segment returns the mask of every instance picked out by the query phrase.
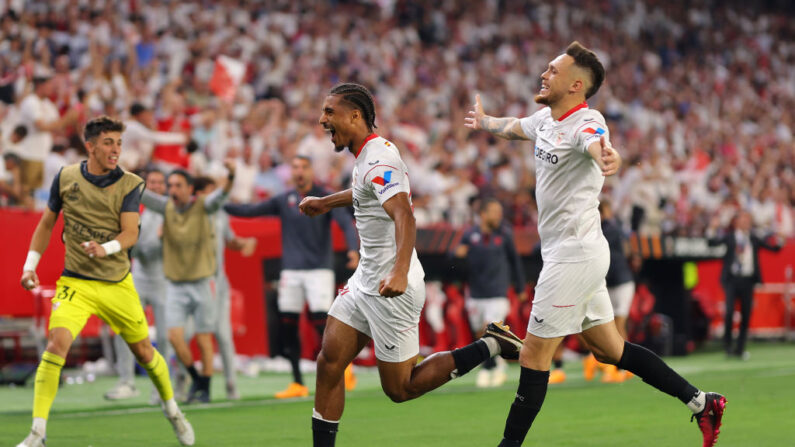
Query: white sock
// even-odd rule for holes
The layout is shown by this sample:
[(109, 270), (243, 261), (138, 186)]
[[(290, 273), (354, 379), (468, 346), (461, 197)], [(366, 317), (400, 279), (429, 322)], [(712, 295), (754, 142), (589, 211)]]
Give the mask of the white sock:
[(46, 434), (46, 426), (47, 420), (43, 418), (35, 417), (33, 419), (32, 427), (32, 431), (33, 431), (43, 436)]
[(339, 423), (339, 420), (335, 421), (328, 420), (323, 418), (323, 416), (313, 408), (312, 412), (312, 416), (315, 420), (316, 419), (331, 423)]
[(705, 393), (699, 390), (693, 397), (686, 405), (694, 414), (696, 414), (704, 410), (706, 401)]
[(172, 417), (176, 415), (179, 411), (177, 404), (174, 398), (172, 398), (167, 401), (163, 402), (163, 406), (165, 413), (168, 417)]
[(486, 344), (489, 350), (491, 357), (501, 354), (501, 350), (498, 341), (492, 337), (483, 337), (482, 339)]

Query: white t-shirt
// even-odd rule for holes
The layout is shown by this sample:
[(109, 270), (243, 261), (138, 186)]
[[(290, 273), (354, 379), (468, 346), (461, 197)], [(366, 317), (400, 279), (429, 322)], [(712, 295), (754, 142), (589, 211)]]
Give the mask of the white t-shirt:
[(52, 149), (53, 141), (52, 132), (38, 129), (35, 125), (35, 121), (42, 120), (46, 122), (56, 121), (59, 117), (57, 109), (53, 103), (47, 98), (40, 98), (35, 94), (28, 94), (20, 105), (20, 124), (24, 124), (27, 127), (28, 133), (24, 140), (20, 143), (24, 150), (20, 155), (24, 160), (39, 161), (43, 162)]
[(601, 230), (598, 196), (604, 183), (604, 178), (596, 162), (587, 151), (588, 145), (597, 142), (603, 134), (609, 141), (609, 133), (603, 117), (598, 111), (590, 109), (583, 103), (557, 120), (553, 119), (548, 107), (520, 120), (522, 130), (529, 139), (535, 141), (534, 149), (536, 170), (536, 197), (539, 213), (538, 231), (541, 241), (542, 257), (545, 262), (581, 262), (603, 254), (609, 249)]
[[(407, 169), (395, 145), (383, 138), (373, 134), (365, 142), (357, 156), (353, 170), (352, 181), (354, 214), (360, 239), (360, 262), (351, 279), (363, 293), (374, 295), (379, 295), (378, 291), (381, 280), (385, 278), (394, 266), (397, 248), (395, 238), (395, 224), (381, 205), (400, 192), (408, 193), (411, 202), (411, 192)], [(416, 250), (413, 250), (408, 275), (408, 288), (418, 289), (423, 287), (424, 272), (417, 256)]]

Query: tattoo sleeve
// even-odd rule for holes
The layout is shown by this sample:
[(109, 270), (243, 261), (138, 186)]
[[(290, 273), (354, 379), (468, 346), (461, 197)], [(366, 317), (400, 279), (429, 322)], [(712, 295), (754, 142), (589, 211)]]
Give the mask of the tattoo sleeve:
[(528, 138), (521, 129), (521, 126), (518, 118), (511, 117), (499, 118), (484, 116), (481, 120), (481, 126), (482, 128), (499, 137), (510, 140), (528, 140)]

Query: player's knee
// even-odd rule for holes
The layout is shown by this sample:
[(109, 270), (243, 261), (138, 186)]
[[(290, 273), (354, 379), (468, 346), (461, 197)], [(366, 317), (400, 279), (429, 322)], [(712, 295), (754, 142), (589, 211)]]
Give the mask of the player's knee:
[(150, 363), (154, 355), (154, 348), (148, 338), (147, 338), (139, 342), (130, 344), (129, 345), (130, 349), (136, 359), (140, 363)]
[(46, 351), (53, 353), (62, 357), (66, 357), (73, 340), (70, 333), (58, 330), (54, 330), (49, 333)]
[(177, 345), (181, 342), (184, 343), (183, 336), (182, 334), (176, 331), (169, 331), (168, 334), (168, 338), (169, 342), (173, 345)]
[(336, 371), (344, 371), (344, 366), (341, 367), (341, 361), (338, 356), (332, 354), (323, 349), (321, 349), (316, 361), (318, 370), (328, 373)]
[(400, 403), (405, 402), (412, 399), (412, 395), (408, 391), (403, 388), (385, 388), (384, 391), (387, 396), (395, 403)]

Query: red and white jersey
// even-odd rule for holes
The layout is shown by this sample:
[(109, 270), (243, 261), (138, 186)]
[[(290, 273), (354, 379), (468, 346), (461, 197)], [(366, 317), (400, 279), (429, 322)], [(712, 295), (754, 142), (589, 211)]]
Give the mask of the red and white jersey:
[[(351, 280), (355, 281), (360, 291), (372, 295), (378, 295), (379, 284), (393, 268), (396, 256), (395, 224), (381, 205), (399, 193), (406, 192), (411, 202), (411, 192), (407, 168), (394, 144), (379, 136), (372, 134), (366, 140), (357, 153), (352, 176), (352, 184), (354, 215), (360, 239), (360, 262)], [(413, 250), (408, 276), (408, 288), (423, 287), (424, 271), (417, 257), (416, 250)]]
[(582, 103), (556, 120), (551, 115), (550, 108), (546, 107), (519, 121), (526, 136), (535, 142), (534, 147), (536, 171), (536, 198), (539, 214), (538, 230), (541, 242), (542, 257), (545, 262), (581, 262), (603, 254), (609, 249), (601, 230), (598, 196), (604, 183), (604, 178), (599, 167), (588, 151), (588, 146), (604, 136), (609, 140), (609, 132), (602, 114)]

